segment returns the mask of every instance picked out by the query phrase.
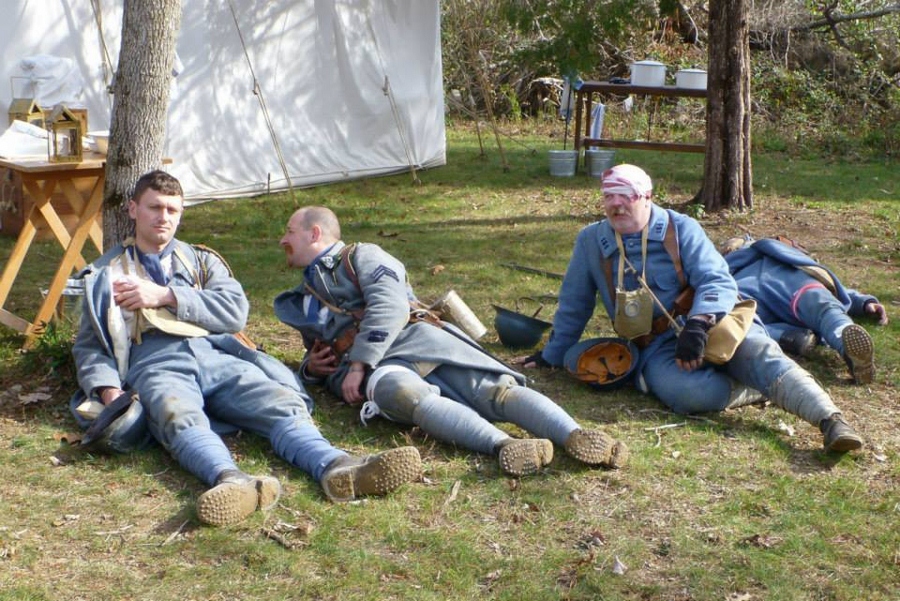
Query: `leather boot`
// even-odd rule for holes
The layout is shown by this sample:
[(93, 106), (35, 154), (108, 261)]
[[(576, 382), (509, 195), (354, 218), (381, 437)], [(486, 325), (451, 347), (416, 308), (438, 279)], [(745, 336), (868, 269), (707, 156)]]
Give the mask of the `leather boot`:
[(820, 423), (820, 429), (824, 436), (824, 448), (828, 451), (841, 452), (845, 452), (858, 449), (863, 446), (863, 441), (847, 423), (841, 413), (836, 413), (831, 416)]
[(333, 502), (346, 502), (365, 495), (385, 495), (397, 489), (403, 484), (420, 479), (422, 474), (422, 465), (419, 453), (416, 448), (408, 446), (393, 449), (365, 457), (357, 457), (349, 455), (341, 456), (330, 463), (321, 477), (321, 485), (327, 497)]
[(792, 329), (785, 332), (778, 340), (780, 346), (784, 352), (795, 356), (804, 357), (808, 357), (817, 344), (817, 339), (815, 333), (808, 329)]
[(217, 479), (215, 486), (202, 494), (197, 501), (197, 513), (201, 522), (216, 526), (224, 526), (238, 523), (257, 510), (268, 510), (275, 506), (281, 493), (281, 485), (277, 479), (269, 476), (259, 477), (252, 477), (238, 470), (224, 470)]
[(509, 438), (501, 444), (498, 454), (498, 458), (501, 469), (504, 473), (518, 477), (533, 474), (552, 461), (553, 457), (553, 445), (551, 441), (546, 439), (517, 439)]
[(842, 332), (841, 336), (844, 349), (843, 358), (847, 364), (854, 382), (858, 384), (872, 383), (875, 374), (874, 353), (874, 345), (870, 335), (864, 328), (856, 324), (848, 325)]
[(600, 465), (604, 467), (616, 469), (624, 466), (628, 459), (629, 453), (626, 445), (601, 430), (585, 430), (577, 429), (570, 434), (564, 446), (567, 453), (574, 458), (590, 465)]

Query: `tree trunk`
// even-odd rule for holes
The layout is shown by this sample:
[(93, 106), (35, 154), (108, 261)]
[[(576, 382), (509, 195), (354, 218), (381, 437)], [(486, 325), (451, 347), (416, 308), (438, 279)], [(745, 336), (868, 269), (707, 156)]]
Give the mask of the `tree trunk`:
[(752, 208), (751, 128), (749, 36), (749, 0), (711, 0), (709, 18), (707, 127), (704, 184), (699, 196), (706, 212), (715, 212), (725, 208), (742, 210)]
[(117, 70), (113, 86), (114, 101), (113, 106), (109, 150), (106, 163), (103, 219), (104, 246), (108, 249), (130, 234), (132, 225), (127, 213), (127, 201), (134, 183), (144, 173), (161, 166), (176, 40), (180, 28), (182, 9), (181, 0), (125, 0), (123, 12), (122, 41)]

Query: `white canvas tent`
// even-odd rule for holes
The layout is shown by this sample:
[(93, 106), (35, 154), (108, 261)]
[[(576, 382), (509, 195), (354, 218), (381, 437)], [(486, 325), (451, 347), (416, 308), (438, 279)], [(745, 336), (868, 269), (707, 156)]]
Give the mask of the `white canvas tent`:
[[(176, 50), (183, 68), (175, 80), (167, 124), (166, 156), (174, 161), (166, 168), (181, 180), (189, 199), (220, 198), (258, 194), (288, 187), (259, 99), (253, 92), (255, 74), (293, 186), (298, 187), (445, 164), (445, 139), (440, 46), (440, 13), (438, 0), (265, 0), (183, 0), (183, 19)], [(0, 23), (0, 105), (5, 111), (22, 81), (9, 78), (21, 75), (20, 60), (37, 55), (68, 57), (75, 61), (84, 83), (82, 102), (87, 107), (90, 129), (108, 129), (112, 100), (106, 90), (118, 56), (121, 26), (121, 0), (4, 0), (4, 16)]]

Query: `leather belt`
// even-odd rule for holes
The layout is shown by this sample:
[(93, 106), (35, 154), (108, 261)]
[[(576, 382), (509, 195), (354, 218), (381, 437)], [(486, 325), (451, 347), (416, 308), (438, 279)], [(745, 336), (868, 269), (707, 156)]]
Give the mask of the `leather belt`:
[(655, 338), (669, 329), (670, 325), (669, 319), (666, 315), (662, 315), (653, 320), (650, 333), (632, 339), (632, 342), (640, 349), (647, 347)]

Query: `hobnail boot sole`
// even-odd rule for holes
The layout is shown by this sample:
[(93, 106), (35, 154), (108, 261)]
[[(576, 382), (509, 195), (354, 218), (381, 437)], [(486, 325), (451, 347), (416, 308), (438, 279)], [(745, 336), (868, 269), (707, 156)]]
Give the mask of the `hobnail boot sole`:
[(197, 513), (201, 522), (214, 526), (225, 526), (238, 523), (257, 510), (259, 503), (259, 497), (255, 481), (251, 480), (243, 483), (226, 482), (218, 485), (202, 494), (197, 501)]
[(627, 446), (604, 432), (597, 430), (577, 430), (571, 434), (565, 446), (567, 453), (574, 458), (589, 465), (599, 465), (609, 468), (617, 469), (627, 464), (629, 453)]
[(844, 348), (844, 355), (850, 369), (852, 377), (855, 383), (860, 384), (872, 383), (875, 374), (874, 357), (874, 344), (868, 332), (861, 326), (854, 324), (845, 328), (841, 335)]
[(327, 497), (334, 502), (347, 502), (362, 496), (382, 496), (392, 492), (404, 484), (421, 478), (422, 472), (421, 457), (415, 447), (402, 447), (389, 450), (366, 458), (362, 464), (337, 467), (323, 477), (321, 485)]
[(824, 437), (824, 446), (826, 451), (841, 452), (852, 451), (863, 447), (863, 439), (842, 419), (837, 419), (833, 418), (826, 421), (823, 431)]
[(847, 452), (859, 449), (864, 445), (861, 439), (855, 436), (843, 436), (832, 442), (831, 445), (826, 448), (827, 451), (834, 452)]
[(268, 511), (276, 506), (282, 492), (282, 488), (278, 479), (274, 477), (267, 476), (255, 478), (258, 497), (258, 509), (262, 511)]
[(553, 445), (551, 441), (546, 439), (520, 439), (510, 442), (501, 448), (498, 458), (501, 470), (505, 473), (514, 476), (523, 476), (535, 473), (553, 460)]

